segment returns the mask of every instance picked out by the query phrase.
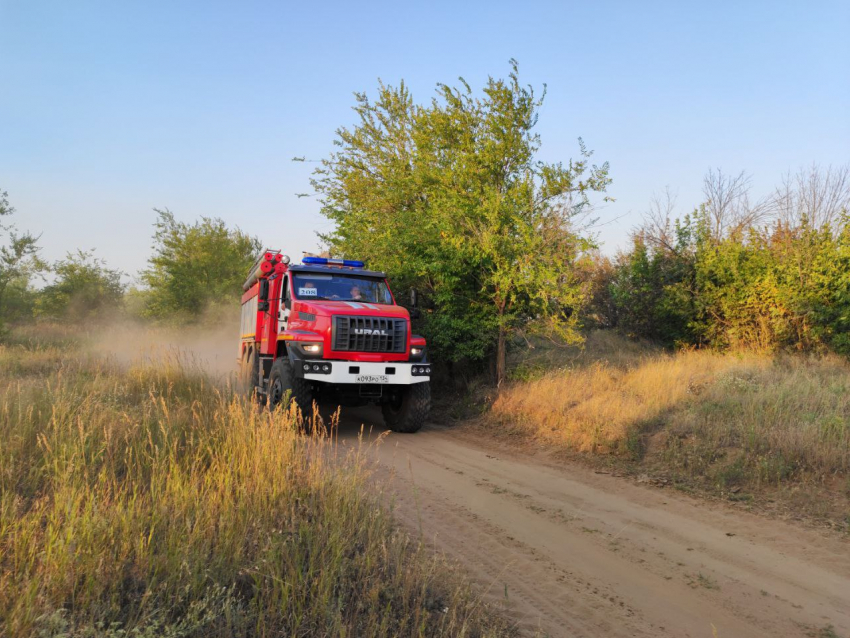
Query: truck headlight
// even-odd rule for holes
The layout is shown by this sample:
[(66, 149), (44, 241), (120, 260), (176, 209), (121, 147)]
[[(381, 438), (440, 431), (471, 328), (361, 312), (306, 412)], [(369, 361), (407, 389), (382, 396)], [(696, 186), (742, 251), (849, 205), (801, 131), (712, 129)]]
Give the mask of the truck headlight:
[(414, 356), (418, 356), (422, 354), (423, 350), (423, 348), (419, 347), (412, 347), (411, 350), (411, 355)]
[(291, 348), (296, 359), (304, 360), (310, 363), (323, 359), (324, 346), (322, 341), (293, 341), (287, 346)]

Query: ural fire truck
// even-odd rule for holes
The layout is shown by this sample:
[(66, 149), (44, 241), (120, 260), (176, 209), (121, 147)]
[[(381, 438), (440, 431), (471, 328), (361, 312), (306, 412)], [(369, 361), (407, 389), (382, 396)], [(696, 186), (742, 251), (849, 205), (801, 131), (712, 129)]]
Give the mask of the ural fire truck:
[[(290, 257), (270, 249), (259, 256), (243, 285), (240, 350), (240, 360), (244, 384), (271, 409), (288, 400), (295, 401), (306, 417), (312, 414), (313, 401), (331, 401), (344, 407), (373, 403), (381, 406), (386, 426), (397, 432), (415, 432), (421, 428), (430, 410), (430, 372), (425, 339), (411, 333), (411, 312), (396, 303), (384, 273), (365, 269), (364, 262), (305, 256), (300, 265), (290, 264)], [(411, 292), (412, 314), (417, 317), (415, 292)]]

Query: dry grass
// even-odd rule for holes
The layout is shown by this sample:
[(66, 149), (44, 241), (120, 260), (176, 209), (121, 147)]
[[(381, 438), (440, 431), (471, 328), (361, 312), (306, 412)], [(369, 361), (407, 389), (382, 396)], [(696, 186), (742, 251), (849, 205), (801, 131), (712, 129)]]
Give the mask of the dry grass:
[(50, 345), (34, 341), (0, 349), (0, 636), (171, 636), (347, 636), (504, 635), (511, 632), (492, 611), (474, 599), (466, 585), (395, 526), (373, 486), (363, 450), (340, 451), (327, 439), (299, 435), (293, 414), (260, 412), (176, 358), (126, 367), (70, 352), (68, 343)]
[(594, 333), (583, 352), (568, 349), (545, 354), (548, 366), (556, 359), (562, 366), (540, 373), (539, 356), (526, 353), (520, 369), (539, 371), (505, 387), (493, 401), (491, 414), (506, 427), (557, 447), (575, 451), (618, 455), (639, 461), (646, 459), (659, 461), (676, 476), (708, 481), (721, 489), (735, 485), (777, 485), (794, 479), (846, 484), (850, 463), (850, 364), (837, 357), (733, 355), (690, 351), (671, 354), (646, 349), (636, 353), (635, 345), (611, 333)]
[(837, 357), (814, 358), (785, 356), (733, 367), (707, 384), (694, 399), (672, 411), (665, 421), (667, 432), (657, 441), (665, 459), (693, 476), (707, 476), (722, 486), (753, 484), (760, 485), (778, 485), (791, 480), (813, 480), (825, 483), (837, 481), (848, 489), (847, 477), (850, 473), (850, 364)]

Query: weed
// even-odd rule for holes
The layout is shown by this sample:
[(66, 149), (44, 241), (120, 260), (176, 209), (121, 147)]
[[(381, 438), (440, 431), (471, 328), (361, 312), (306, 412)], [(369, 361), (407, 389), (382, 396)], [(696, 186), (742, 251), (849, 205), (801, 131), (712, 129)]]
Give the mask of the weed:
[(697, 580), (699, 585), (707, 589), (719, 590), (720, 588), (716, 580), (699, 572)]
[(811, 638), (839, 638), (839, 635), (837, 634), (833, 625), (830, 624), (825, 626), (818, 629), (809, 629), (805, 634)]
[(691, 588), (695, 588), (700, 587), (711, 590), (719, 590), (720, 588), (716, 580), (708, 576), (701, 573), (698, 573), (696, 577), (688, 577), (688, 583)]

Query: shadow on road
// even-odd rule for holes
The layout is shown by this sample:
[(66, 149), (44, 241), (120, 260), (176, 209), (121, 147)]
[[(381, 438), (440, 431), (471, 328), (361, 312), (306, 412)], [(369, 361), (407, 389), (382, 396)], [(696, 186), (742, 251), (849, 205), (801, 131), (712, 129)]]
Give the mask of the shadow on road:
[[(356, 440), (362, 432), (365, 440), (370, 441), (389, 431), (384, 423), (380, 407), (371, 405), (360, 407), (339, 407), (340, 416), (337, 431), (338, 440)], [(323, 404), (319, 406), (321, 416), (326, 424), (330, 424), (338, 406), (331, 404)]]

